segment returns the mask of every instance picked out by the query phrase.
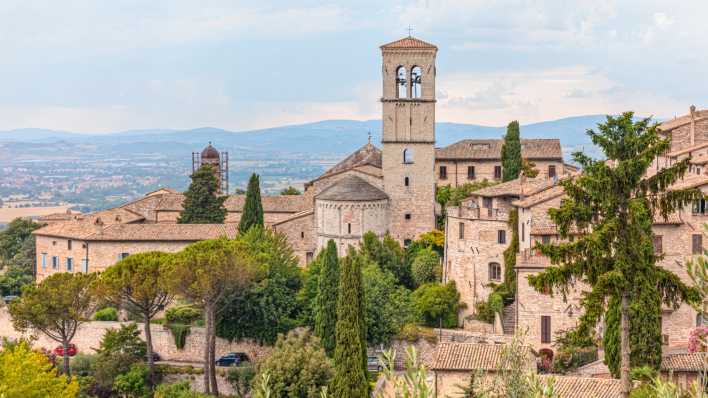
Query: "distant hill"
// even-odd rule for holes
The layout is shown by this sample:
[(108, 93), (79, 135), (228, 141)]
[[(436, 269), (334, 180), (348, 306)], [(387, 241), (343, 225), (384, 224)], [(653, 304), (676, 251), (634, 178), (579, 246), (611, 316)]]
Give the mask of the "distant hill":
[[(243, 131), (231, 131), (210, 127), (187, 130), (153, 129), (127, 131), (104, 134), (87, 134), (41, 129), (22, 129), (0, 132), (0, 143), (28, 143), (39, 144), (58, 143), (90, 145), (100, 147), (102, 153), (160, 153), (166, 156), (182, 155), (201, 148), (210, 140), (218, 149), (229, 151), (232, 159), (270, 157), (282, 154), (300, 154), (313, 156), (324, 155), (344, 155), (366, 143), (368, 132), (372, 133), (372, 141), (377, 144), (381, 138), (381, 120), (360, 121), (350, 120), (326, 120), (312, 123), (275, 127), (266, 129)], [(585, 133), (587, 129), (594, 127), (606, 117), (600, 115), (586, 115), (525, 125), (521, 128), (522, 138), (559, 138), (567, 157), (571, 151), (582, 149), (592, 155), (598, 154)], [(437, 146), (442, 147), (466, 138), (500, 138), (504, 133), (506, 128), (443, 122), (436, 125)]]

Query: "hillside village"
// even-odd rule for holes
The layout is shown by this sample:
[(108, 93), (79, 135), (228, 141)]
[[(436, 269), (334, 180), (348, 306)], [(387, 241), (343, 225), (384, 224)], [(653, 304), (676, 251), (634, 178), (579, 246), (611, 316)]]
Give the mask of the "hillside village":
[[(371, 372), (372, 388), (363, 395), (396, 397), (408, 346), (416, 347), (419, 362), (410, 366), (425, 374), (430, 397), (465, 397), (460, 386), (473, 385), (476, 374), (502, 379), (518, 364), (518, 373), (555, 387), (557, 397), (622, 397), (624, 387), (605, 363), (603, 344), (574, 346), (563, 336), (581, 323), (584, 312), (584, 295), (594, 288), (588, 280), (579, 278), (565, 290), (555, 286), (542, 291), (529, 280), (560, 264), (542, 253), (541, 247), (572, 242), (593, 230), (558, 225), (550, 209), (561, 209), (569, 198), (565, 188), (584, 177), (585, 170), (564, 160), (560, 139), (527, 139), (510, 125), (509, 138), (487, 139), (469, 138), (444, 147), (435, 145), (436, 69), (437, 47), (412, 35), (381, 46), (383, 135), (381, 142), (363, 142), (360, 148), (306, 184), (302, 193), (294, 195), (263, 195), (250, 188), (246, 194), (229, 194), (226, 154), (210, 143), (193, 156), (193, 187), (199, 170), (211, 170), (214, 194), (226, 210), (222, 222), (184, 223), (185, 211), (191, 209), (192, 193), (163, 188), (120, 206), (92, 213), (57, 213), (37, 219), (42, 226), (31, 233), (35, 243), (35, 278), (37, 285), (63, 274), (109, 273), (110, 268), (146, 253), (160, 252), (183, 256), (193, 246), (224, 238), (239, 241), (257, 200), (265, 230), (259, 233), (283, 237), (303, 277), (302, 290), (306, 288), (312, 269), (326, 269), (326, 252), (338, 259), (341, 273), (368, 253), (373, 269), (364, 264), (364, 285), (390, 277), (403, 289), (416, 297), (450, 288), (454, 293), (438, 312), (417, 308), (423, 319), (367, 341), (368, 359), (382, 366)], [(664, 215), (657, 213), (651, 218), (652, 246), (659, 267), (678, 276), (678, 284), (695, 285), (686, 265), (703, 256), (708, 208), (702, 196), (708, 189), (708, 111), (689, 107), (687, 114), (657, 125), (659, 137), (670, 140), (670, 147), (651, 161), (644, 178), (649, 179), (688, 161), (685, 173), (661, 188), (669, 192), (694, 192), (694, 196)], [(694, 303), (683, 302), (676, 306), (662, 304), (660, 316), (660, 355), (658, 374), (687, 390), (695, 382), (704, 383), (705, 355), (691, 347), (697, 330), (705, 327), (705, 316)], [(200, 341), (214, 325), (207, 319), (206, 325), (195, 325), (180, 351), (162, 326), (153, 325), (155, 351), (167, 365), (213, 361), (231, 351), (242, 351), (265, 364), (273, 351), (274, 338), (260, 339), (248, 331), (229, 334), (217, 329), (218, 341), (205, 357)], [(87, 354), (99, 344), (100, 335), (111, 323), (93, 321), (80, 326), (75, 336), (79, 352)], [(322, 339), (326, 354), (333, 359), (333, 379), (338, 380), (338, 361), (351, 355), (326, 346), (326, 338), (316, 326), (312, 332)], [(291, 326), (273, 325), (273, 329), (292, 338), (290, 329), (318, 325), (322, 304), (311, 319)], [(211, 393), (208, 367), (204, 365), (205, 381), (192, 381), (191, 387)], [(391, 346), (398, 355), (387, 374), (383, 352)], [(518, 144), (516, 171), (508, 167), (510, 146)], [(424, 278), (417, 273), (426, 258), (432, 258), (431, 275)], [(17, 337), (6, 311), (2, 335)], [(379, 262), (386, 274), (377, 269), (375, 260), (397, 257), (397, 268)], [(329, 307), (335, 318), (347, 309), (334, 301)], [(339, 301), (361, 300), (347, 296), (340, 278)], [(386, 290), (387, 297), (366, 297), (377, 304), (395, 296)], [(408, 311), (397, 301), (389, 314)], [(604, 322), (598, 322), (595, 336), (602, 340)], [(49, 350), (57, 342), (39, 339)], [(511, 354), (519, 355), (514, 366), (508, 364)], [(217, 372), (222, 391), (228, 382)], [(128, 320), (124, 307), (116, 320)], [(457, 194), (453, 201), (440, 193)], [(345, 388), (333, 383), (329, 391)], [(337, 325), (336, 342), (343, 338)], [(323, 273), (314, 280), (322, 286)], [(164, 307), (152, 315), (164, 316)], [(367, 272), (377, 275), (369, 281)]]

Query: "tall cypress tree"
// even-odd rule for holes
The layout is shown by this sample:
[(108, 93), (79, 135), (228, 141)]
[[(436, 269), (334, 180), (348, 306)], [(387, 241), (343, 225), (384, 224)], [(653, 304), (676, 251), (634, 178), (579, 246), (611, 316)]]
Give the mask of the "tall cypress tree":
[(264, 226), (263, 211), (259, 182), (259, 176), (253, 173), (249, 180), (247, 189), (245, 202), (242, 213), (239, 225), (239, 233), (246, 233), (253, 225)]
[(218, 196), (219, 187), (218, 182), (212, 165), (204, 164), (191, 175), (191, 183), (187, 191), (184, 193), (185, 199), (183, 203), (183, 208), (177, 220), (178, 223), (187, 224), (217, 224), (224, 223), (227, 212), (223, 204), (227, 196)]
[(522, 159), (520, 137), (520, 130), (518, 121), (513, 121), (508, 125), (501, 152), (502, 162), (503, 182), (517, 179), (522, 168)]
[(366, 360), (365, 328), (363, 306), (363, 296), (362, 273), (361, 267), (362, 259), (350, 248), (348, 256), (343, 259), (340, 264), (339, 299), (337, 305), (336, 346), (334, 355), (335, 373), (331, 383), (332, 396), (340, 398), (366, 398), (368, 394), (368, 386), (365, 366)]
[(336, 245), (333, 240), (329, 240), (325, 250), (318, 286), (318, 292), (316, 300), (315, 329), (315, 334), (321, 339), (322, 345), (329, 356), (333, 355), (336, 345), (337, 304), (338, 300), (339, 270)]
[[(598, 125), (599, 131), (588, 130), (592, 142), (603, 150), (607, 160), (594, 160), (580, 152), (574, 154), (574, 158), (584, 169), (583, 175), (562, 181), (566, 197), (560, 208), (550, 210), (549, 215), (556, 224), (561, 237), (568, 240), (557, 244), (537, 245), (539, 250), (555, 265), (528, 279), (530, 283), (540, 293), (556, 287), (564, 295), (572, 283), (580, 279), (590, 285), (590, 291), (585, 293), (582, 303), (584, 311), (573, 333), (581, 338), (588, 337), (606, 310), (606, 302), (610, 302), (610, 322), (616, 323), (619, 318), (619, 333), (611, 331), (609, 337), (619, 349), (619, 364), (623, 395), (628, 396), (631, 386), (629, 375), (632, 356), (635, 364), (656, 365), (662, 349), (655, 339), (660, 333), (660, 302), (676, 307), (682, 302), (693, 302), (699, 298), (697, 292), (683, 283), (678, 276), (656, 264), (660, 256), (654, 253), (651, 227), (654, 217), (665, 217), (703, 196), (697, 189), (671, 189), (671, 185), (683, 176), (687, 169), (689, 159), (682, 160), (648, 177), (646, 172), (656, 158), (669, 150), (670, 142), (657, 134), (657, 125), (646, 119), (635, 122), (632, 111), (617, 117), (607, 117), (607, 122)], [(640, 336), (630, 336), (631, 329), (637, 331), (645, 327)], [(571, 231), (579, 233), (579, 238), (569, 241)], [(619, 317), (616, 313), (612, 305), (619, 306)], [(635, 319), (635, 325), (631, 326), (631, 318)]]

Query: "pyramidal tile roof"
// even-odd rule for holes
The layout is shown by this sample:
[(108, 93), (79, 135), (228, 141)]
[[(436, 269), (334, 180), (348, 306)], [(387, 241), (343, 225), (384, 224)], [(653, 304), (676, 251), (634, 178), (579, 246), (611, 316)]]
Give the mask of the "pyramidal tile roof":
[(380, 47), (382, 49), (438, 49), (435, 45), (429, 43), (411, 36), (408, 36), (401, 39), (385, 44)]

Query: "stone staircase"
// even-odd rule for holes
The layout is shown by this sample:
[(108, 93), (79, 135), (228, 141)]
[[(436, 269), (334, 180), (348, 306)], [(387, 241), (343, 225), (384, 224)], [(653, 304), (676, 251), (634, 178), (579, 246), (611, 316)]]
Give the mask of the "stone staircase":
[(503, 307), (502, 316), (502, 327), (504, 335), (514, 335), (516, 328), (516, 307), (515, 302)]

